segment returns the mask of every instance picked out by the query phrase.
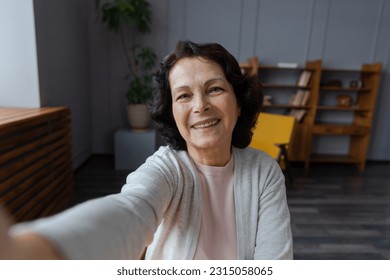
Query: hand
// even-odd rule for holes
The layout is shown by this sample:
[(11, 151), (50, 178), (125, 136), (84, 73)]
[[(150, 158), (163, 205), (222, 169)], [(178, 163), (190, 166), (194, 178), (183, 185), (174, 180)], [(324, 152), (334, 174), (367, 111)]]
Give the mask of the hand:
[(8, 233), (10, 225), (10, 219), (8, 215), (6, 214), (4, 209), (0, 206), (0, 259), (12, 259), (14, 258), (15, 248), (15, 243)]
[(61, 259), (63, 258), (59, 252), (53, 247), (53, 245), (44, 238), (38, 235), (34, 234), (25, 234), (17, 236), (11, 236), (9, 233), (9, 229), (11, 225), (10, 219), (6, 212), (0, 207), (0, 259), (6, 260), (13, 259)]

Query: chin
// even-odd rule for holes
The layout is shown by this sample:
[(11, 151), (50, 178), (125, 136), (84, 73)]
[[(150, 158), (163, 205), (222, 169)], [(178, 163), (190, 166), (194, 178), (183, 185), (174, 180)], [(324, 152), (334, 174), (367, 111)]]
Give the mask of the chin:
[(206, 141), (199, 141), (195, 143), (192, 144), (193, 147), (199, 150), (214, 149), (220, 149), (225, 145), (219, 141), (208, 140), (210, 141), (204, 140)]

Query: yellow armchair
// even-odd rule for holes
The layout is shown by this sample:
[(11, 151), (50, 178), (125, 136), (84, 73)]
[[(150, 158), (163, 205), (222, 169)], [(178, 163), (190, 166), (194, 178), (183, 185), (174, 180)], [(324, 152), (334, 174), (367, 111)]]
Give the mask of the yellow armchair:
[(288, 159), (288, 148), (292, 140), (296, 123), (296, 120), (294, 116), (265, 113), (263, 112), (259, 115), (256, 127), (253, 131), (253, 135), (250, 147), (261, 150), (265, 152), (278, 161), (282, 169), (286, 173), (291, 183), (292, 177), (290, 170), (290, 165)]

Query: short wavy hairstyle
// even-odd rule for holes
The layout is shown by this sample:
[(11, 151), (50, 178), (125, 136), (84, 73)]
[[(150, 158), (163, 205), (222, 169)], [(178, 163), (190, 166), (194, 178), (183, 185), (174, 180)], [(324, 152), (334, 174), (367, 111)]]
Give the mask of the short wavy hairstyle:
[(172, 109), (172, 97), (169, 82), (169, 75), (172, 68), (179, 60), (185, 58), (200, 57), (219, 64), (223, 70), (226, 78), (233, 88), (241, 113), (234, 128), (232, 138), (232, 146), (239, 148), (245, 148), (250, 144), (252, 136), (252, 130), (256, 124), (257, 118), (263, 104), (263, 96), (257, 77), (247, 75), (242, 73), (241, 69), (236, 59), (223, 47), (219, 44), (215, 43), (196, 44), (190, 41), (178, 41), (174, 52), (166, 56), (160, 64), (159, 68), (154, 75), (155, 91), (149, 105), (152, 117), (160, 130), (162, 136), (167, 144), (172, 148), (176, 150), (186, 150), (186, 143), (184, 139), (181, 135), (174, 120)]

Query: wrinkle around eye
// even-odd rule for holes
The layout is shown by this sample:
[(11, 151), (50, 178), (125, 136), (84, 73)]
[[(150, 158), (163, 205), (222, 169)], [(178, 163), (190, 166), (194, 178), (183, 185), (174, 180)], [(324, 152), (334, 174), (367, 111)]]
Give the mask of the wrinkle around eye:
[(190, 98), (190, 94), (186, 93), (182, 93), (184, 94), (177, 94), (176, 98), (175, 96), (175, 101), (184, 101), (189, 99)]
[(219, 86), (213, 86), (215, 87), (211, 87), (209, 91), (210, 92), (219, 92), (224, 91), (224, 88), (223, 88)]
[(212, 95), (216, 95), (216, 96), (226, 92), (228, 91), (224, 88), (219, 86), (214, 86), (216, 87), (211, 87), (207, 92), (207, 94)]

